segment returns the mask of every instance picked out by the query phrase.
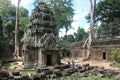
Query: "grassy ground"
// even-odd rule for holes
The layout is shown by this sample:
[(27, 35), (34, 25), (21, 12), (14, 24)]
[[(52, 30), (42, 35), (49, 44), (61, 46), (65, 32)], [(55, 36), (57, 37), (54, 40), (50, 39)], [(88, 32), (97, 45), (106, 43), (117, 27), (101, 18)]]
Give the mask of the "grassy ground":
[[(113, 78), (106, 78), (108, 77), (103, 78), (93, 77), (80, 77), (82, 78), (77, 78), (77, 80), (113, 80)], [(64, 80), (74, 80), (70, 78), (71, 77), (66, 77), (66, 79)], [(49, 79), (52, 80), (59, 80), (57, 79)]]
[(4, 67), (8, 67), (13, 66), (14, 68), (17, 64), (12, 62), (8, 62), (1, 65)]
[(81, 78), (76, 79), (79, 80), (114, 80), (111, 78), (105, 78), (107, 77), (103, 78), (93, 77), (85, 77), (87, 78), (83, 77)]
[(28, 73), (35, 73), (35, 70), (33, 69), (23, 69), (19, 72)]

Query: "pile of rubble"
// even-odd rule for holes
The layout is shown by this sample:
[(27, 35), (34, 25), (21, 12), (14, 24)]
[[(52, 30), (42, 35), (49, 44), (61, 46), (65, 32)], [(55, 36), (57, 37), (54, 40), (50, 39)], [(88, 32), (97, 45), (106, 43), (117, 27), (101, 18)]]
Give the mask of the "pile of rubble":
[(42, 68), (36, 69), (36, 72), (35, 73), (31, 73), (29, 76), (28, 73), (20, 73), (20, 71), (16, 70), (14, 70), (11, 74), (4, 70), (3, 69), (0, 73), (0, 80), (42, 80), (40, 79), (45, 80), (47, 80), (55, 78), (59, 78), (61, 80), (65, 80), (66, 76), (70, 76), (70, 78), (75, 80), (79, 77), (89, 77), (96, 76), (100, 78), (107, 77), (111, 78), (111, 77), (113, 78), (114, 76), (115, 80), (119, 80), (120, 78), (120, 70), (115, 70), (105, 69), (104, 67), (92, 66), (88, 65), (90, 64), (85, 64), (82, 66), (77, 67), (73, 68), (75, 67), (71, 67), (68, 65), (59, 65), (52, 68)]

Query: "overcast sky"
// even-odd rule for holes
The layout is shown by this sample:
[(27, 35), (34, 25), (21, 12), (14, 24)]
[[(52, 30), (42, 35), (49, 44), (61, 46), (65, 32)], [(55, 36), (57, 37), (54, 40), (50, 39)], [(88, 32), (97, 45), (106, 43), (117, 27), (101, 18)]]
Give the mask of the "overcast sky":
[[(72, 30), (71, 28), (68, 32), (68, 34), (72, 34), (77, 31), (77, 30), (79, 26), (82, 27), (87, 31), (89, 26), (89, 22), (88, 24), (86, 20), (85, 21), (85, 17), (89, 12), (90, 7), (89, 4), (90, 4), (89, 1), (90, 0), (73, 0), (73, 8), (75, 11), (74, 12), (75, 14), (73, 18), (74, 22), (70, 25), (72, 25)], [(34, 7), (33, 4), (34, 0), (21, 0), (20, 6), (22, 6), (29, 10), (30, 13)], [(60, 32), (60, 36), (63, 36), (65, 34), (65, 30), (61, 30)], [(13, 2), (11, 3), (17, 5), (17, 1), (19, 0), (10, 0)]]

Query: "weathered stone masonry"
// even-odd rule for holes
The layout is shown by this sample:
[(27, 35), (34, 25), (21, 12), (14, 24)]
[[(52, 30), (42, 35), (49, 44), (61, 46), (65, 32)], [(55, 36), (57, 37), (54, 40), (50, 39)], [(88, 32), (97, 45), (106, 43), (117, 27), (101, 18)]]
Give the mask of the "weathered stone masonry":
[(29, 68), (33, 67), (36, 62), (38, 66), (47, 65), (53, 65), (57, 64), (57, 55), (58, 51), (56, 46), (57, 40), (57, 34), (56, 27), (54, 23), (55, 20), (53, 14), (50, 10), (50, 8), (48, 8), (46, 4), (42, 2), (40, 2), (35, 8), (32, 12), (32, 14), (30, 18), (30, 21), (29, 28), (26, 32), (24, 37), (25, 39), (23, 47), (24, 57), (24, 63), (25, 67)]
[[(119, 53), (120, 51), (120, 19), (118, 18), (119, 19), (115, 19), (110, 26), (108, 26), (104, 28), (103, 29), (101, 32), (100, 39), (96, 39), (92, 41), (90, 55), (90, 59), (97, 59), (102, 60), (100, 59), (105, 60), (111, 60), (111, 54), (112, 50), (116, 48), (118, 51)], [(78, 49), (74, 49), (70, 52), (72, 52), (72, 56), (77, 57), (83, 57), (83, 59), (85, 55), (86, 57), (87, 51), (89, 49), (85, 48), (87, 49), (83, 49), (83, 47), (82, 47), (84, 43), (84, 41), (79, 43), (76, 45), (80, 45), (76, 48)]]

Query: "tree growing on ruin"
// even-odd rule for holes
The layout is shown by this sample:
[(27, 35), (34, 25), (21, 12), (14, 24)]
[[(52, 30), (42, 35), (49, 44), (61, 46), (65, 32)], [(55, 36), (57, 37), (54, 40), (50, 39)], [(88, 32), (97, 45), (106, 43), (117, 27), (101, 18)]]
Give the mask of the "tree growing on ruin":
[[(88, 39), (86, 39), (85, 43), (83, 45), (83, 57), (87, 59), (91, 58), (90, 57), (90, 54), (91, 44), (93, 40), (94, 39), (95, 39), (94, 25), (94, 16), (96, 4), (96, 0), (89, 0), (90, 2), (90, 33)], [(84, 48), (86, 47), (87, 45), (88, 50), (87, 51), (87, 55), (85, 56)]]

